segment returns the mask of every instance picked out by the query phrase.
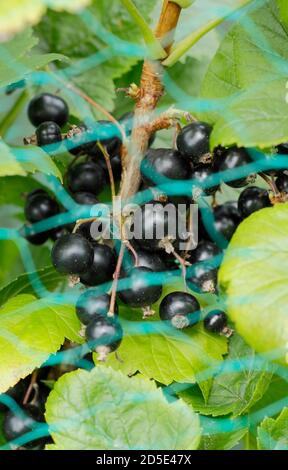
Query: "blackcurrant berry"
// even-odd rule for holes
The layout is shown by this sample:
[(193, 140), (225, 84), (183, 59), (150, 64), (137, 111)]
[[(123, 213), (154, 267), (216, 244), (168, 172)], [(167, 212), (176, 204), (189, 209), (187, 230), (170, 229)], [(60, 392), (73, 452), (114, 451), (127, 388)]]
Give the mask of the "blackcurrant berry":
[(206, 154), (210, 152), (209, 141), (212, 128), (210, 125), (204, 122), (193, 122), (187, 126), (182, 129), (177, 138), (177, 147), (180, 152), (184, 155), (190, 158), (195, 164), (199, 164), (199, 158)]
[(98, 243), (95, 241), (92, 242), (93, 252), (93, 261), (88, 270), (81, 275), (80, 280), (84, 285), (93, 286), (99, 285), (112, 280), (113, 275), (116, 267), (116, 256), (114, 250), (108, 246), (103, 244)]
[(109, 138), (96, 138), (96, 144), (93, 148), (89, 153), (94, 159), (101, 157), (103, 157), (103, 154), (97, 143), (98, 140), (106, 150), (110, 158), (118, 153), (120, 149), (121, 144), (121, 140), (117, 134), (119, 133), (118, 129), (114, 124), (109, 121), (99, 120), (96, 124), (95, 129), (95, 133), (97, 136), (97, 126), (99, 129), (112, 135), (113, 133), (113, 136)]
[(217, 289), (217, 275), (218, 269), (215, 262), (212, 262), (212, 258), (220, 255), (221, 251), (215, 243), (205, 240), (200, 241), (196, 249), (190, 252), (192, 265), (191, 269), (188, 268), (186, 280), (189, 287), (196, 292), (215, 293)]
[(43, 93), (33, 98), (30, 103), (28, 109), (28, 116), (31, 122), (34, 126), (38, 126), (44, 122), (48, 121), (52, 121), (56, 123), (61, 127), (67, 123), (69, 115), (69, 111), (68, 107), (66, 103), (61, 97), (48, 93)]
[(50, 238), (54, 241), (55, 241), (68, 234), (69, 232), (67, 228), (62, 226), (60, 226), (50, 231)]
[(209, 196), (215, 194), (218, 189), (219, 189), (219, 185), (214, 185), (210, 184), (206, 187), (201, 186), (204, 184), (205, 185), (207, 179), (213, 177), (213, 170), (211, 166), (202, 164), (196, 167), (190, 174), (190, 179), (194, 180), (193, 181), (192, 192), (192, 196), (195, 201), (199, 196)]
[(32, 198), (37, 195), (42, 194), (43, 196), (43, 194), (47, 195), (46, 191), (44, 189), (38, 188), (32, 191), (28, 194), (27, 194), (26, 198), (27, 200)]
[[(110, 307), (111, 296), (107, 294), (100, 295), (96, 292), (92, 290), (86, 290), (79, 298), (76, 304), (76, 313), (79, 319), (82, 324), (87, 325), (93, 320), (100, 320), (107, 317)], [(118, 307), (115, 303), (114, 312), (116, 315), (118, 312)]]
[[(135, 224), (135, 217), (140, 215), (140, 225), (142, 229), (141, 237), (137, 237), (137, 242), (141, 248), (153, 251), (160, 251), (165, 249), (165, 242), (166, 240), (173, 243), (177, 240), (177, 223), (169, 223), (169, 215), (168, 206), (160, 203), (152, 202), (141, 207), (141, 213), (134, 216), (134, 226)], [(175, 213), (177, 218), (177, 211), (174, 205), (170, 203), (169, 207), (175, 208)]]
[(160, 305), (159, 309), (159, 313), (161, 320), (166, 321), (170, 321), (173, 326), (180, 329), (187, 327), (194, 324), (198, 322), (200, 317), (200, 306), (197, 300), (193, 295), (183, 292), (172, 292), (163, 298)]
[(122, 340), (123, 335), (123, 331), (119, 321), (116, 319), (112, 319), (104, 318), (100, 320), (96, 319), (91, 321), (86, 328), (86, 337), (89, 347), (93, 350), (98, 353), (98, 360), (105, 360), (108, 354), (118, 349)]
[(252, 186), (243, 190), (239, 197), (238, 202), (238, 209), (240, 214), (242, 218), (246, 218), (254, 212), (263, 209), (263, 208), (271, 206), (271, 203), (269, 198), (269, 194), (267, 190), (253, 186)]
[[(51, 231), (45, 232), (41, 232), (37, 233), (33, 230), (33, 226), (25, 226), (21, 229), (21, 232), (28, 242), (34, 245), (39, 246), (45, 243), (51, 235)], [(27, 230), (28, 228), (29, 227), (29, 235), (27, 231)]]
[(147, 275), (154, 272), (150, 269), (145, 267), (138, 267), (132, 269), (129, 273), (128, 279), (129, 279), (130, 288), (119, 292), (119, 296), (124, 303), (132, 307), (145, 307), (149, 306), (157, 301), (161, 297), (162, 291), (162, 285), (154, 285), (147, 279)]
[(140, 168), (142, 177), (145, 183), (154, 185), (155, 184), (160, 184), (165, 181), (165, 178), (179, 180), (184, 180), (189, 178), (190, 170), (190, 166), (187, 160), (177, 151), (170, 149), (149, 149), (141, 163), (141, 168)]
[[(230, 149), (217, 153), (216, 154), (214, 162), (214, 171), (220, 172), (224, 172), (245, 166), (252, 161), (247, 151), (243, 148), (231, 147)], [(226, 181), (226, 184), (232, 187), (238, 188), (241, 187), (246, 186), (251, 178), (251, 174), (246, 177), (240, 179), (230, 180)]]
[[(32, 431), (39, 422), (43, 422), (43, 417), (40, 413), (37, 407), (31, 405), (27, 405), (19, 412), (14, 412), (9, 410), (5, 415), (4, 420), (3, 427), (3, 431), (7, 441), (11, 441), (16, 439)], [(29, 442), (26, 446), (27, 448), (35, 446), (35, 442)]]
[(196, 249), (190, 252), (191, 256), (190, 259), (192, 263), (199, 263), (199, 262), (208, 260), (220, 254), (221, 250), (219, 249), (215, 243), (209, 241), (203, 240), (204, 241), (200, 241)]
[(67, 182), (70, 189), (73, 193), (80, 192), (87, 192), (91, 193), (95, 195), (99, 194), (103, 190), (106, 180), (105, 173), (100, 165), (96, 163), (92, 162), (86, 162), (84, 163), (80, 163), (72, 167), (69, 171), (67, 175)]
[(83, 154), (87, 154), (94, 149), (95, 145), (95, 140), (92, 133), (92, 129), (87, 127), (83, 122), (70, 131), (67, 136), (68, 149), (70, 153), (76, 156)]
[(217, 310), (213, 310), (208, 313), (204, 320), (204, 327), (207, 331), (215, 333), (221, 333), (227, 326), (227, 316), (223, 311)]
[[(119, 181), (121, 177), (122, 171), (122, 164), (120, 155), (116, 153), (116, 154), (111, 157), (110, 158), (110, 162), (113, 174), (113, 175), (115, 181)], [(103, 156), (101, 157), (99, 156), (96, 161), (102, 167), (105, 172), (107, 183), (109, 180), (109, 175), (106, 161), (104, 157)]]
[(288, 142), (280, 144), (277, 148), (278, 154), (287, 155), (288, 155)]
[(46, 193), (38, 193), (31, 196), (28, 195), (24, 209), (26, 218), (30, 223), (35, 223), (53, 216), (59, 213), (59, 207), (57, 202), (53, 199)]
[(92, 266), (94, 254), (93, 247), (90, 242), (81, 235), (77, 233), (66, 235), (56, 241), (52, 249), (51, 258), (52, 258), (52, 262), (56, 270), (61, 273), (66, 274), (76, 275), (84, 273)]
[[(138, 267), (147, 267), (153, 271), (158, 272), (166, 271), (167, 267), (164, 261), (161, 256), (157, 253), (153, 253), (143, 250), (137, 249), (137, 255)], [(134, 257), (131, 253), (127, 251), (123, 261), (123, 267), (126, 272), (135, 267), (135, 261)]]
[(225, 239), (229, 241), (237, 228), (241, 221), (241, 217), (238, 210), (237, 202), (230, 201), (218, 206), (214, 210), (214, 226), (217, 232), (221, 233)]
[(37, 140), (37, 144), (42, 147), (47, 145), (59, 143), (62, 141), (61, 129), (60, 128), (57, 124), (51, 121), (47, 122), (45, 122), (39, 125), (36, 130), (35, 132)]
[(288, 174), (284, 173), (281, 173), (277, 178), (275, 182), (276, 184), (277, 189), (282, 193), (287, 193), (288, 191)]
[(77, 192), (73, 194), (72, 195), (73, 198), (78, 204), (83, 205), (92, 205), (99, 204), (99, 202), (95, 195), (91, 193), (87, 192)]

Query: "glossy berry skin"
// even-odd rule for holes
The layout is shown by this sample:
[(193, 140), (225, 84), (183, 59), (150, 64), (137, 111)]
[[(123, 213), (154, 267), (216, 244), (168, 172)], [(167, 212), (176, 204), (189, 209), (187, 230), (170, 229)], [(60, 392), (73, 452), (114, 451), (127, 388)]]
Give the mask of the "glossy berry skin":
[(190, 259), (192, 263), (198, 263), (202, 261), (206, 261), (220, 254), (221, 250), (219, 249), (215, 243), (209, 241), (203, 240), (198, 243), (198, 245), (195, 250), (191, 251), (191, 255)]
[(69, 171), (67, 175), (67, 181), (69, 188), (73, 193), (82, 192), (88, 192), (95, 195), (99, 194), (103, 189), (105, 185), (106, 181), (105, 172), (99, 164), (92, 162), (88, 162), (84, 163), (80, 163), (72, 167)]
[(190, 166), (187, 160), (177, 151), (170, 149), (149, 149), (141, 163), (140, 171), (144, 182), (151, 185), (164, 183), (167, 182), (165, 178), (176, 180), (185, 180), (189, 178), (190, 170)]
[(287, 142), (285, 143), (280, 144), (277, 148), (278, 154), (287, 155), (288, 155), (288, 144)]
[(122, 340), (123, 335), (123, 331), (121, 325), (117, 319), (110, 319), (100, 319), (102, 320), (97, 319), (90, 322), (86, 328), (86, 339), (90, 348), (100, 354), (101, 354), (101, 359), (105, 359), (106, 355), (118, 349)]
[(69, 233), (69, 231), (66, 227), (60, 226), (52, 230), (51, 229), (50, 236), (51, 240), (55, 241), (61, 238)]
[[(110, 307), (111, 296), (107, 294), (100, 295), (92, 290), (87, 290), (80, 296), (76, 304), (76, 313), (79, 319), (82, 324), (87, 325), (93, 320), (100, 320), (107, 317)], [(114, 314), (118, 314), (118, 307), (116, 303), (114, 310)]]
[[(231, 147), (231, 148), (222, 152), (217, 152), (214, 162), (214, 171), (220, 172), (224, 172), (245, 166), (252, 161), (247, 151), (243, 148)], [(232, 187), (237, 188), (243, 187), (247, 185), (249, 181), (250, 175), (247, 176), (247, 177), (239, 179), (229, 180), (225, 180), (226, 184)]]
[(84, 273), (92, 266), (94, 253), (92, 244), (81, 235), (77, 233), (69, 234), (62, 237), (56, 241), (52, 249), (51, 256), (53, 265), (57, 271), (64, 274), (77, 275)]
[(61, 127), (67, 123), (69, 115), (69, 110), (67, 104), (61, 97), (48, 93), (43, 93), (33, 98), (30, 102), (28, 109), (28, 116), (30, 121), (35, 127), (47, 121), (53, 121)]
[(209, 260), (219, 255), (221, 251), (215, 243), (205, 240), (200, 241), (196, 249), (191, 252), (191, 256), (189, 260), (192, 262), (192, 268), (187, 270), (187, 275), (186, 280), (188, 285), (190, 289), (196, 291), (196, 292), (215, 293), (217, 289), (217, 275), (218, 269), (215, 263), (209, 262)]
[(281, 173), (277, 178), (275, 182), (276, 184), (277, 189), (282, 193), (287, 193), (288, 191), (288, 175), (285, 173)]
[(48, 232), (44, 232), (36, 233), (33, 231), (33, 227), (31, 227), (31, 230), (28, 236), (27, 231), (27, 226), (23, 228), (23, 234), (27, 241), (32, 244), (36, 246), (39, 246), (43, 244), (48, 240), (51, 235), (50, 231)]
[(116, 267), (116, 256), (114, 250), (108, 246), (103, 244), (98, 243), (94, 241), (92, 242), (93, 254), (93, 261), (89, 269), (81, 275), (80, 280), (84, 285), (93, 286), (99, 285), (112, 280), (113, 275)]
[(77, 192), (73, 194), (72, 195), (73, 198), (78, 204), (83, 205), (94, 205), (99, 203), (99, 202), (95, 195), (91, 193), (87, 192)]
[(122, 301), (126, 304), (132, 307), (144, 307), (149, 306), (157, 301), (161, 297), (162, 291), (162, 285), (154, 285), (144, 277), (153, 272), (151, 269), (144, 267), (138, 267), (133, 269), (129, 272), (129, 276), (128, 276), (130, 288), (119, 292), (119, 296)]
[[(214, 173), (212, 167), (208, 165), (198, 165), (190, 174), (190, 179), (194, 180), (192, 190), (192, 196), (194, 200), (198, 197), (202, 195), (203, 196), (210, 196), (216, 193), (219, 188), (219, 185), (210, 185), (206, 187), (202, 187), (202, 184), (207, 184), (206, 180), (209, 178), (212, 178)], [(199, 187), (198, 185), (199, 182)]]
[[(137, 249), (136, 251), (137, 253), (138, 263), (137, 267), (145, 267), (150, 269), (155, 272), (159, 272), (166, 271), (167, 267), (164, 261), (158, 253), (152, 253), (148, 251)], [(135, 260), (133, 255), (127, 250), (126, 252), (126, 256), (124, 255), (123, 265), (122, 263), (123, 268), (126, 272), (135, 267)]]
[(184, 155), (190, 158), (195, 164), (199, 164), (199, 158), (204, 155), (210, 151), (209, 142), (210, 136), (212, 129), (210, 125), (204, 122), (194, 122), (184, 127), (178, 135), (177, 140), (177, 147), (180, 152)]
[(27, 197), (25, 206), (24, 210), (26, 218), (29, 222), (34, 223), (39, 222), (43, 220), (53, 216), (59, 213), (59, 207), (57, 202), (53, 199), (46, 193), (38, 193)]
[[(141, 220), (142, 234), (141, 238), (137, 239), (138, 245), (143, 249), (151, 251), (161, 251), (165, 249), (162, 245), (164, 238), (171, 236), (171, 242), (174, 242), (177, 238), (177, 230), (171, 230), (168, 222), (169, 218), (167, 212), (163, 210), (164, 205), (160, 203), (150, 203), (141, 207)], [(159, 234), (164, 235), (163, 237)]]
[(227, 316), (224, 311), (217, 310), (213, 310), (208, 313), (204, 320), (204, 327), (207, 331), (215, 333), (221, 333), (223, 330), (227, 325)]
[[(26, 405), (23, 409), (23, 415), (19, 413), (15, 413), (9, 410), (5, 415), (3, 426), (3, 431), (7, 441), (11, 441), (20, 437), (27, 433), (32, 431), (37, 423), (42, 421), (42, 417), (40, 412), (35, 406), (31, 405)], [(25, 444), (26, 447), (30, 448), (35, 445), (35, 441), (33, 442), (29, 442), (29, 444)], [(36, 441), (39, 442), (39, 439)]]
[(27, 194), (26, 199), (27, 200), (28, 200), (34, 197), (34, 196), (42, 194), (43, 195), (47, 195), (47, 193), (44, 189), (38, 188), (34, 190)]
[(47, 145), (55, 144), (59, 144), (62, 140), (61, 130), (59, 126), (55, 123), (51, 121), (47, 122), (45, 122), (39, 125), (36, 130), (35, 132), (38, 146), (43, 147)]
[(238, 202), (238, 209), (240, 214), (242, 218), (246, 218), (253, 213), (266, 207), (272, 206), (269, 198), (269, 194), (267, 190), (253, 186), (251, 186), (242, 191), (239, 197)]
[(91, 150), (92, 151), (95, 145), (95, 141), (91, 129), (87, 127), (84, 123), (80, 123), (76, 128), (72, 135), (67, 137), (68, 149), (71, 154), (76, 156), (84, 154), (88, 154)]
[(198, 322), (200, 317), (200, 306), (196, 298), (192, 295), (185, 292), (172, 292), (163, 298), (160, 305), (159, 309), (159, 313), (161, 320), (166, 321), (170, 321), (173, 326), (180, 329), (187, 327), (194, 324)]
[(230, 201), (218, 206), (214, 210), (214, 226), (217, 232), (221, 233), (226, 240), (230, 240), (237, 228), (241, 221), (241, 217), (238, 210), (238, 206), (237, 202), (230, 202)]
[[(98, 128), (101, 132), (101, 127), (104, 133), (107, 131), (108, 135), (114, 135), (108, 139), (102, 138), (96, 139), (96, 144), (93, 148), (89, 153), (94, 160), (103, 157), (103, 154), (101, 150), (97, 145), (97, 141), (100, 141), (101, 145), (106, 148), (106, 150), (110, 158), (118, 153), (121, 145), (121, 140), (118, 136), (118, 128), (114, 124), (109, 121), (104, 120), (100, 120), (96, 123), (98, 126)], [(95, 126), (95, 133), (97, 137), (97, 126)], [(101, 136), (100, 132), (99, 133)]]

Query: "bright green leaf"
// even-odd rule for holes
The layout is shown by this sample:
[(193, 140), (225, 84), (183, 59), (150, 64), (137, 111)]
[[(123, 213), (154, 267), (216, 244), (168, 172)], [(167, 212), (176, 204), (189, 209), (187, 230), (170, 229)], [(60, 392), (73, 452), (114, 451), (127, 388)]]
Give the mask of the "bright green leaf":
[(33, 295), (23, 294), (10, 299), (0, 310), (0, 393), (4, 392), (16, 383), (22, 378), (30, 374), (35, 368), (40, 366), (50, 355), (58, 350), (64, 341), (65, 337), (73, 341), (79, 341), (78, 332), (80, 328), (79, 322), (75, 314), (75, 308), (72, 306), (53, 304), (44, 299), (38, 300)]
[(267, 418), (263, 420), (261, 424), (258, 428), (258, 438), (257, 436), (258, 448), (261, 450), (288, 450), (288, 408), (284, 408), (279, 416), (275, 419), (271, 418)]
[(288, 13), (287, 4), (286, 0), (276, 0), (277, 2), (280, 13), (280, 17), (283, 22), (287, 24), (288, 24)]
[(205, 403), (202, 396), (195, 386), (180, 393), (180, 395), (183, 399), (192, 405), (193, 409), (205, 415), (219, 416), (232, 413), (234, 417), (246, 413), (251, 407), (255, 403), (263, 396), (271, 380), (272, 373), (269, 369), (269, 365), (257, 357), (251, 348), (246, 345), (239, 335), (234, 335), (231, 339), (229, 346), (229, 353), (222, 365), (221, 370), (214, 378), (207, 403)]
[[(161, 383), (167, 385), (175, 381), (193, 383), (199, 380), (203, 393), (207, 398), (210, 387), (210, 380), (199, 379), (198, 374), (218, 364), (227, 350), (226, 338), (207, 333), (201, 323), (190, 328), (180, 331), (168, 326), (157, 317), (151, 322), (141, 320), (141, 314), (133, 313), (133, 321), (123, 323), (124, 329), (124, 337), (119, 349), (119, 360), (112, 355), (108, 358), (107, 363), (115, 369), (131, 375), (138, 371), (148, 378), (152, 378)], [(124, 312), (120, 315), (123, 317)]]
[(68, 0), (42, 0), (43, 3), (48, 7), (57, 11), (66, 11), (74, 13), (80, 10), (85, 7), (89, 6), (92, 0), (72, 0), (74, 1)]
[(229, 450), (235, 447), (244, 436), (247, 432), (246, 428), (230, 432), (225, 432), (217, 434), (206, 434), (202, 435), (199, 447), (200, 450)]
[(288, 41), (288, 30), (283, 26), (275, 0), (273, 0), (258, 8), (253, 10), (229, 31), (219, 48), (207, 72), (202, 88), (202, 97), (208, 100), (214, 100), (219, 106), (218, 111), (212, 110), (203, 114), (203, 118), (207, 119), (215, 124), (212, 136), (212, 147), (219, 144), (228, 145), (235, 144), (240, 145), (266, 147), (288, 140), (287, 106), (286, 99), (287, 91), (286, 84), (287, 80), (286, 65), (288, 58), (288, 48), (284, 46)]
[(46, 418), (55, 444), (47, 447), (51, 449), (67, 450), (71, 449), (75, 450), (110, 450), (163, 449), (176, 450), (180, 449), (191, 450), (197, 448), (200, 436), (199, 419), (191, 409), (180, 400), (176, 402), (168, 404), (161, 390), (156, 387), (155, 383), (141, 377), (129, 378), (109, 368), (98, 367), (89, 372), (81, 370), (66, 374), (59, 379), (49, 396), (46, 406)]
[[(51, 267), (47, 267), (33, 273), (26, 273), (21, 275), (12, 282), (3, 287), (0, 291), (0, 306), (7, 302), (11, 298), (16, 296), (20, 294), (31, 294), (36, 295), (33, 287), (33, 280), (36, 279), (41, 282), (45, 286), (48, 291), (54, 291), (58, 286), (63, 285), (63, 276), (58, 273)], [(64, 280), (65, 283), (65, 277)]]
[(287, 299), (288, 253), (287, 242), (288, 204), (277, 204), (272, 208), (268, 208), (254, 213), (240, 224), (229, 245), (219, 272), (219, 278), (220, 285), (227, 297), (227, 312), (235, 324), (237, 330), (250, 345), (258, 352), (266, 352), (272, 360), (277, 360), (287, 364), (288, 350), (288, 332)]
[[(4, 87), (12, 83), (14, 83), (26, 77), (33, 71), (45, 66), (50, 62), (56, 60), (60, 60), (67, 59), (61, 54), (30, 54), (33, 47), (37, 45), (38, 39), (32, 35), (32, 30), (28, 29), (16, 36), (8, 42), (0, 44), (0, 87)], [(0, 17), (1, 15), (1, 8), (0, 10)]]

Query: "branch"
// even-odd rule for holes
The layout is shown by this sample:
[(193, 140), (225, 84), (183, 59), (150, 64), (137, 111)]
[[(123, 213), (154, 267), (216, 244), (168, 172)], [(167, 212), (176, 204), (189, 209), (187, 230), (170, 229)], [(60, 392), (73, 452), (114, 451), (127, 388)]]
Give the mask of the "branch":
[(164, 59), (167, 55), (159, 40), (155, 36), (152, 30), (147, 23), (137, 8), (134, 4), (132, 0), (121, 0), (121, 1), (128, 11), (133, 18), (135, 22), (139, 27), (141, 29), (144, 40), (151, 52), (152, 58), (156, 60), (159, 59)]
[(185, 53), (205, 35), (213, 29), (235, 14), (239, 10), (253, 1), (254, 0), (242, 0), (234, 10), (230, 11), (226, 14), (219, 18), (214, 19), (210, 21), (206, 24), (201, 27), (197, 30), (193, 32), (177, 44), (172, 50), (170, 54), (167, 59), (162, 62), (165, 67), (170, 67), (176, 63)]

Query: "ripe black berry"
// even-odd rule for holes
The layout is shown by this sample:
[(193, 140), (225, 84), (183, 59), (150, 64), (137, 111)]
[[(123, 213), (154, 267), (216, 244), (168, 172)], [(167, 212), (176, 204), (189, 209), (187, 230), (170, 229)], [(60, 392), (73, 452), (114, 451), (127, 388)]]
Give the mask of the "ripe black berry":
[(96, 144), (93, 148), (88, 154), (95, 159), (103, 157), (103, 154), (101, 150), (97, 145), (98, 140), (104, 148), (105, 147), (108, 154), (111, 157), (118, 153), (121, 145), (121, 140), (117, 134), (119, 133), (118, 129), (114, 124), (109, 121), (99, 120), (96, 124), (95, 128), (95, 132), (97, 136), (97, 130), (103, 131), (105, 133), (106, 131), (108, 135), (114, 135), (109, 138), (96, 138)]
[(187, 275), (186, 280), (190, 289), (199, 292), (215, 293), (217, 288), (217, 274), (218, 270), (216, 261), (212, 262), (212, 258), (217, 256), (222, 252), (215, 243), (205, 240), (199, 242), (197, 248), (191, 252), (191, 257), (192, 267), (187, 270)]
[[(100, 294), (92, 290), (86, 290), (79, 298), (76, 304), (76, 313), (78, 317), (82, 324), (87, 325), (93, 320), (100, 320), (107, 317), (107, 313), (109, 312), (111, 296), (107, 294), (98, 295)], [(114, 313), (118, 314), (118, 307), (115, 303)]]
[[(214, 162), (214, 171), (223, 172), (240, 168), (252, 162), (248, 152), (243, 148), (232, 147), (225, 151), (217, 153), (216, 154)], [(251, 177), (249, 174), (247, 177), (239, 179), (230, 180), (226, 180), (226, 184), (232, 187), (238, 188), (244, 186), (248, 184)]]
[[(169, 212), (166, 210), (168, 207), (160, 203), (152, 202), (141, 207), (141, 215), (140, 213), (142, 231), (141, 238), (137, 238), (137, 242), (141, 248), (153, 251), (157, 251), (165, 249), (164, 241), (168, 240), (173, 243), (177, 240), (177, 227), (173, 224), (169, 223)], [(169, 207), (172, 207), (171, 203)]]
[(198, 322), (200, 317), (200, 306), (197, 300), (193, 295), (183, 292), (172, 292), (163, 298), (160, 305), (159, 309), (159, 313), (161, 320), (166, 321), (170, 321), (173, 326), (180, 329), (187, 327), (194, 324)]
[(202, 242), (201, 240), (195, 250), (191, 251), (191, 255), (190, 259), (192, 263), (199, 263), (199, 262), (208, 260), (220, 254), (221, 250), (219, 249), (215, 243), (209, 241), (203, 240)]
[(61, 130), (59, 126), (55, 123), (51, 121), (47, 122), (44, 122), (38, 126), (35, 132), (37, 140), (37, 144), (42, 147), (47, 145), (54, 144), (61, 142), (62, 140)]
[(87, 127), (83, 122), (70, 131), (67, 136), (68, 149), (70, 153), (76, 156), (83, 154), (87, 154), (92, 151), (95, 145), (95, 140), (92, 133), (92, 129)]
[(219, 189), (219, 185), (213, 185), (209, 184), (209, 186), (203, 187), (202, 185), (206, 183), (207, 185), (207, 179), (213, 177), (213, 170), (211, 166), (202, 164), (195, 167), (190, 174), (190, 179), (194, 180), (192, 188), (192, 196), (195, 201), (199, 196), (209, 196), (215, 194), (218, 189)]
[(288, 155), (288, 144), (287, 142), (285, 143), (280, 144), (277, 148), (278, 154), (287, 155)]
[[(11, 441), (20, 437), (27, 433), (31, 432), (39, 422), (43, 421), (43, 418), (40, 413), (37, 407), (31, 405), (27, 405), (23, 408), (22, 413), (19, 412), (17, 413), (9, 410), (5, 415), (3, 427), (3, 431), (7, 441)], [(33, 447), (35, 444), (35, 442), (30, 442), (24, 446), (29, 447)]]
[(144, 267), (139, 267), (137, 268), (133, 268), (129, 273), (129, 282), (130, 288), (119, 292), (119, 296), (124, 303), (129, 305), (132, 307), (145, 307), (149, 306), (157, 301), (161, 297), (162, 291), (162, 285), (154, 285), (145, 277), (150, 273), (154, 273), (151, 269)]
[(46, 193), (39, 192), (32, 195), (28, 195), (24, 209), (26, 218), (29, 222), (34, 223), (38, 222), (52, 216), (56, 215), (59, 211), (59, 207), (56, 201), (53, 199)]
[(253, 186), (251, 186), (242, 191), (239, 197), (238, 202), (238, 208), (240, 215), (241, 213), (242, 218), (246, 218), (254, 212), (267, 207), (272, 206), (269, 198), (269, 194), (267, 190)]
[[(138, 267), (145, 267), (151, 269), (152, 271), (159, 272), (166, 271), (167, 267), (165, 263), (161, 257), (158, 253), (153, 253), (143, 250), (137, 249)], [(123, 267), (126, 272), (135, 267), (135, 260), (133, 256), (130, 252), (126, 251), (126, 256), (124, 256)]]
[(45, 243), (51, 235), (50, 231), (46, 232), (41, 232), (37, 233), (33, 230), (33, 226), (29, 226), (29, 235), (27, 231), (28, 226), (24, 226), (21, 231), (21, 232), (28, 242), (34, 245), (39, 246)]
[(69, 233), (69, 231), (66, 227), (60, 226), (59, 226), (54, 229), (50, 231), (50, 238), (54, 241), (55, 241), (61, 238)]
[(238, 210), (237, 202), (234, 202), (230, 201), (218, 206), (214, 210), (214, 219), (215, 217), (214, 225), (215, 229), (223, 235), (226, 240), (230, 240), (236, 229), (241, 221), (241, 217)]
[(158, 149), (149, 149), (141, 163), (141, 174), (145, 183), (154, 185), (155, 184), (160, 184), (165, 181), (166, 178), (178, 180), (184, 180), (189, 178), (190, 170), (190, 166), (187, 160), (177, 151), (170, 149)]
[(118, 349), (122, 340), (123, 335), (123, 331), (121, 325), (117, 319), (109, 319), (108, 318), (99, 320), (97, 319), (91, 321), (86, 328), (86, 337), (89, 347), (93, 350), (98, 353), (98, 360), (105, 360), (108, 354)]
[(212, 129), (209, 124), (202, 122), (193, 122), (187, 126), (182, 129), (177, 138), (177, 147), (180, 152), (184, 155), (190, 158), (195, 164), (199, 164), (199, 158), (206, 154), (210, 152), (209, 143), (210, 136)]
[(115, 253), (112, 248), (106, 245), (95, 242), (92, 242), (93, 254), (93, 261), (89, 268), (81, 275), (80, 280), (84, 285), (93, 286), (99, 285), (106, 282), (111, 281), (116, 267), (116, 257)]
[(277, 178), (275, 182), (276, 184), (277, 189), (282, 193), (287, 193), (288, 191), (288, 175), (285, 173), (281, 173)]
[(72, 167), (69, 171), (67, 175), (67, 182), (70, 189), (73, 193), (80, 192), (87, 192), (91, 193), (95, 195), (99, 194), (103, 189), (106, 182), (105, 173), (101, 166), (99, 164), (92, 162), (87, 162), (85, 163), (80, 163)]
[(88, 240), (78, 233), (66, 235), (56, 241), (52, 249), (51, 258), (55, 269), (61, 273), (75, 275), (86, 273), (93, 263), (93, 255), (94, 257), (93, 247)]
[(91, 193), (87, 192), (77, 192), (73, 194), (72, 195), (73, 198), (78, 204), (83, 205), (94, 205), (99, 203), (99, 202), (95, 195)]
[(68, 107), (66, 103), (61, 97), (48, 93), (44, 93), (33, 98), (30, 103), (28, 109), (28, 116), (31, 122), (34, 126), (38, 126), (46, 121), (52, 121), (56, 123), (61, 127), (67, 123), (69, 115), (69, 111)]
[(208, 313), (204, 320), (204, 326), (207, 331), (215, 333), (221, 333), (226, 326), (227, 328), (227, 318), (226, 314), (222, 311), (218, 310), (213, 310)]

